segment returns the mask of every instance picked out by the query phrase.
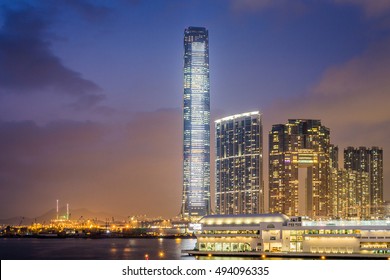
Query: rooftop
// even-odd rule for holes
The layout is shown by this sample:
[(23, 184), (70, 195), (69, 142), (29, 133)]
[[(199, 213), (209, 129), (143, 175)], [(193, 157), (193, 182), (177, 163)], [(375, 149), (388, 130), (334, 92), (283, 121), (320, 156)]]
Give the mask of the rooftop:
[(241, 224), (248, 225), (258, 225), (261, 223), (265, 223), (280, 222), (284, 223), (289, 221), (289, 217), (283, 214), (274, 213), (272, 214), (254, 214), (232, 215), (209, 215), (202, 218), (199, 223), (207, 225), (229, 225), (227, 224), (237, 225)]
[(248, 117), (254, 115), (258, 115), (261, 113), (258, 111), (254, 111), (252, 112), (248, 112), (240, 114), (233, 115), (229, 116), (219, 119), (215, 120), (215, 123), (219, 123), (223, 121), (233, 120), (239, 118), (244, 117)]

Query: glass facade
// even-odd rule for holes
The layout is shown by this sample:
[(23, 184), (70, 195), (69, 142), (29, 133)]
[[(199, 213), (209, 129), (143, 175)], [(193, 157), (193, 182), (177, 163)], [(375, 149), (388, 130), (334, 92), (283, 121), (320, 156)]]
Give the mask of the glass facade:
[(196, 218), (201, 217), (210, 213), (210, 105), (209, 58), (208, 31), (202, 27), (189, 27), (185, 29), (184, 38), (184, 87), (183, 110), (184, 125), (183, 130), (183, 191), (181, 215), (185, 218)]
[(262, 170), (262, 124), (261, 115), (258, 111), (231, 116), (215, 121), (216, 139), (216, 203), (215, 208), (217, 214), (256, 214), (264, 212), (264, 196)]

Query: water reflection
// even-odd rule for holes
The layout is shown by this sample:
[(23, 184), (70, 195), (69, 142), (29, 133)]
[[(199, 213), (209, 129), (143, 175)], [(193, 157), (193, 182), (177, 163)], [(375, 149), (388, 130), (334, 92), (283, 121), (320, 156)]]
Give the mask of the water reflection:
[(195, 248), (196, 239), (99, 239), (73, 239), (69, 238), (65, 239), (28, 239), (4, 238), (0, 240), (0, 258), (4, 260), (9, 259), (64, 259), (89, 259), (93, 260), (98, 259), (118, 259), (141, 260), (145, 259), (145, 255), (148, 255), (148, 259), (153, 260), (164, 259), (168, 260), (189, 259), (195, 259), (195, 257), (182, 254), (180, 250), (187, 250)]
[(72, 259), (76, 260), (81, 259), (96, 260), (100, 259), (107, 260), (142, 260), (146, 259), (153, 260), (192, 260), (196, 259), (203, 260), (245, 260), (254, 259), (259, 260), (264, 259), (268, 260), (277, 258), (263, 258), (261, 256), (249, 258), (245, 257), (205, 256), (194, 257), (180, 251), (194, 249), (196, 241), (195, 239), (116, 239), (34, 239), (0, 238), (0, 259), (4, 260), (15, 259), (24, 259), (63, 260)]

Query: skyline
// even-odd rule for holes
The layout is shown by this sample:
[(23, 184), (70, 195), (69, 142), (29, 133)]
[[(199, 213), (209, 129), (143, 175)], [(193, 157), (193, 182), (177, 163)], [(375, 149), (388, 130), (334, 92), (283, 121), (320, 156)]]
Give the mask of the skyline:
[[(369, 1), (351, 3), (346, 0), (290, 3), (282, 1), (226, 1), (204, 2), (157, 1), (152, 5), (142, 1), (120, 1), (112, 3), (81, 1), (58, 1), (56, 7), (48, 1), (4, 2), (0, 9), (0, 149), (3, 153), (0, 162), (0, 219), (15, 216), (37, 216), (51, 208), (56, 199), (69, 202), (72, 207), (117, 213), (125, 216), (142, 214), (149, 210), (149, 215), (170, 217), (179, 214), (182, 188), (181, 179), (181, 110), (183, 79), (183, 55), (182, 36), (184, 28), (191, 26), (205, 26), (210, 32), (211, 121), (228, 115), (259, 110), (263, 113), (263, 132), (268, 133), (273, 125), (294, 118), (318, 119), (331, 130), (331, 142), (343, 149), (349, 146), (378, 146), (384, 149), (384, 198), (390, 200), (389, 176), (390, 168), (386, 163), (390, 132), (390, 114), (386, 108), (390, 101), (388, 77), (390, 73), (390, 26), (385, 18), (390, 14), (390, 4), (382, 2), (377, 6)], [(211, 164), (214, 171), (214, 142), (211, 146)], [(211, 188), (214, 193), (214, 178), (212, 174)], [(269, 155), (266, 148), (264, 152), (266, 163)], [(206, 2), (209, 8), (200, 14)]]

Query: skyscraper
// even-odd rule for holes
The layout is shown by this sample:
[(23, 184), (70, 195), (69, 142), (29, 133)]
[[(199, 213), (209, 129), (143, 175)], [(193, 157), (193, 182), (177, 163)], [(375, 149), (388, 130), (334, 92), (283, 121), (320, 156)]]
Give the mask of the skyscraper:
[(349, 219), (370, 219), (369, 196), (369, 178), (368, 173), (363, 171), (361, 172), (350, 169), (341, 169), (336, 172), (337, 175), (332, 179), (332, 187), (333, 197), (332, 201), (333, 209), (332, 215), (336, 218)]
[(370, 150), (370, 159), (369, 164), (370, 168), (369, 172), (370, 184), (370, 202), (373, 207), (371, 213), (375, 216), (379, 216), (383, 215), (384, 198), (383, 197), (383, 149), (376, 147), (372, 147)]
[(216, 141), (216, 202), (215, 209), (217, 214), (256, 214), (264, 212), (264, 191), (263, 186), (262, 153), (263, 148), (262, 141), (262, 125), (261, 114), (258, 112), (252, 112), (226, 117), (215, 121)]
[(184, 87), (183, 110), (184, 127), (183, 128), (183, 190), (181, 216), (184, 218), (195, 219), (199, 218), (210, 213), (210, 105), (209, 58), (208, 31), (202, 27), (188, 27), (184, 33)]
[(376, 147), (369, 148), (363, 147), (356, 148), (352, 147), (347, 147), (344, 151), (344, 169), (368, 173), (369, 181), (368, 195), (369, 197), (368, 205), (370, 209), (370, 212), (373, 217), (377, 217), (382, 215), (383, 199), (383, 149)]
[(292, 216), (327, 217), (332, 209), (330, 201), (331, 194), (330, 191), (330, 133), (329, 129), (321, 125), (320, 120), (290, 119), (287, 124), (283, 124), (273, 125), (269, 137), (269, 207), (270, 212), (277, 212)]
[(338, 157), (339, 151), (338, 146), (333, 145), (335, 144), (331, 144), (329, 145), (330, 163), (330, 167), (333, 169), (337, 170), (339, 167), (338, 161)]

